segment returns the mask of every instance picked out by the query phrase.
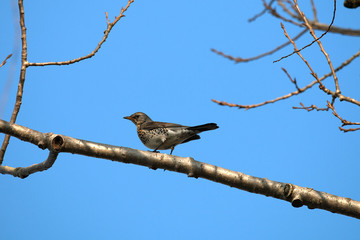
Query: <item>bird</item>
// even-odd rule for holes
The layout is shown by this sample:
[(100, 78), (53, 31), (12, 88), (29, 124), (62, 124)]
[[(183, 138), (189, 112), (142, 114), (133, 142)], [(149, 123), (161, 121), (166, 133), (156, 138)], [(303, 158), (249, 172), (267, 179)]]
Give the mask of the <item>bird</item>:
[(180, 144), (188, 142), (194, 140), (200, 139), (199, 133), (206, 131), (213, 130), (219, 128), (216, 123), (209, 123), (201, 125), (195, 126), (185, 126), (178, 124), (163, 122), (158, 122), (154, 121), (144, 113), (140, 112), (137, 112), (129, 116), (123, 118), (132, 121), (136, 125), (137, 131), (138, 136), (144, 145), (149, 148), (155, 150), (152, 152), (159, 152), (156, 150), (164, 150), (171, 149), (170, 155), (171, 155), (175, 147)]

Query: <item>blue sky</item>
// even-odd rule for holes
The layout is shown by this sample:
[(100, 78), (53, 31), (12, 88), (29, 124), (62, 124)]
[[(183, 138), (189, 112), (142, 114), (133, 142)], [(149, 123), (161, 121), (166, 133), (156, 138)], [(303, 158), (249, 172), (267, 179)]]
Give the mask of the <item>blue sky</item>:
[[(241, 104), (257, 103), (289, 93), (295, 88), (282, 71), (283, 66), (303, 87), (313, 80), (303, 62), (295, 55), (274, 65), (272, 61), (291, 52), (293, 48), (289, 47), (269, 57), (250, 63), (236, 64), (211, 52), (211, 47), (235, 56), (250, 57), (271, 49), (286, 40), (281, 30), (279, 21), (267, 15), (250, 24), (247, 20), (263, 9), (260, 1), (145, 1), (136, 0), (111, 32), (109, 37), (95, 57), (69, 66), (30, 67), (27, 71), (23, 101), (17, 123), (42, 132), (53, 132), (87, 140), (138, 149), (147, 150), (137, 137), (135, 126), (122, 117), (140, 111), (145, 112), (154, 120), (172, 122), (191, 126), (215, 121), (221, 128), (203, 134), (202, 139), (176, 147), (173, 154), (184, 157), (192, 156), (197, 160), (255, 176), (299, 185), (360, 201), (359, 184), (359, 133), (342, 133), (337, 129), (341, 122), (329, 112), (307, 112), (291, 108), (300, 104), (324, 106), (329, 98), (316, 87), (305, 93), (285, 101), (246, 111), (215, 105), (211, 98)], [(357, 239), (360, 233), (358, 220), (325, 211), (291, 207), (290, 203), (242, 191), (201, 179), (193, 179), (181, 174), (70, 154), (60, 154), (53, 167), (47, 171), (34, 174), (24, 180), (5, 175), (0, 176), (0, 228), (3, 239), (217, 239), (222, 238), (267, 239), (286, 239), (290, 236), (294, 239)], [(28, 61), (33, 62), (62, 61), (86, 55), (94, 49), (106, 28), (105, 10), (112, 20), (127, 2), (107, 0), (96, 2), (63, 0), (65, 1), (25, 1), (25, 19), (28, 37)], [(15, 167), (30, 165), (44, 160), (48, 153), (12, 137), (4, 164)], [(322, 41), (336, 67), (358, 50), (359, 38), (328, 33)], [(2, 1), (0, 5), (0, 61), (13, 51), (14, 26), (10, 1)], [(359, 59), (338, 74), (342, 94), (360, 99)], [(334, 25), (350, 28), (358, 28), (359, 10), (344, 9), (339, 1)], [(302, 52), (320, 77), (330, 70), (316, 44)], [(351, 121), (359, 121), (359, 109), (350, 104), (337, 102), (335, 106), (339, 114)], [(9, 121), (15, 98), (19, 69), (18, 63), (9, 98), (3, 118)], [(317, 1), (320, 22), (331, 22), (332, 4)], [(19, 58), (13, 57), (0, 71), (0, 90), (2, 91), (13, 61), (19, 62)], [(302, 47), (313, 40), (307, 34), (297, 42)], [(285, 24), (290, 35), (294, 36), (301, 30)], [(324, 82), (331, 89), (333, 82), (330, 78)], [(306, 5), (303, 9), (306, 14), (310, 7)]]

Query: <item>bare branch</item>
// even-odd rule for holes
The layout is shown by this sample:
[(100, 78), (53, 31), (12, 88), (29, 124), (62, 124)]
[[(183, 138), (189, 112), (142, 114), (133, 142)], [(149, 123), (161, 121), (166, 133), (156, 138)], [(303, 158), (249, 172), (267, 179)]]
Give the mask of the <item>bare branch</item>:
[(360, 128), (351, 128), (347, 129), (340, 127), (339, 128), (340, 130), (344, 132), (351, 132), (355, 131), (360, 130)]
[[(314, 18), (314, 22), (318, 22), (317, 10), (315, 6), (315, 4), (313, 0), (311, 0), (311, 4)], [(334, 9), (334, 14), (332, 15), (335, 15), (335, 11)], [(335, 7), (336, 9), (336, 4)], [(332, 23), (331, 24), (332, 26)], [(330, 27), (329, 28), (330, 30)]]
[(290, 80), (295, 86), (298, 91), (300, 91), (300, 89), (297, 84), (296, 78), (292, 79), (292, 78), (285, 68), (280, 68), (283, 70)]
[[(332, 26), (335, 19), (336, 7), (336, 0), (334, 0), (334, 7), (332, 20), (326, 31), (318, 38), (316, 38), (310, 43), (298, 50), (299, 52), (306, 48), (311, 46), (314, 43), (320, 40), (324, 35), (328, 33)], [(273, 63), (278, 62), (285, 58), (289, 57), (294, 54), (296, 53), (296, 51), (292, 52), (292, 53), (282, 57), (280, 59), (273, 61), (275, 62)], [(314, 6), (313, 1), (313, 0), (312, 1), (312, 3), (314, 14), (316, 14), (316, 10)], [(304, 17), (306, 16), (304, 15), (303, 15)]]
[(302, 24), (303, 23), (299, 23), (285, 17), (279, 14), (275, 9), (276, 8), (270, 7), (272, 6), (267, 5), (267, 3), (263, 0), (263, 5), (268, 9), (272, 16), (273, 15), (275, 17), (280, 19), (286, 22), (288, 22), (294, 25), (301, 27), (303, 27)]
[[(290, 93), (280, 97), (260, 103), (256, 104), (248, 105), (242, 105), (230, 103), (213, 99), (211, 101), (223, 106), (236, 107), (240, 109), (244, 109), (247, 110), (249, 109), (258, 107), (263, 106), (270, 103), (274, 103), (281, 100), (284, 100), (291, 97), (299, 94), (313, 87), (319, 81), (315, 80), (311, 82), (311, 83), (304, 87), (299, 90)], [(360, 56), (360, 50), (352, 56), (335, 69), (335, 73), (336, 72), (340, 70), (351, 63), (354, 60)], [(322, 81), (331, 76), (333, 72), (329, 72), (318, 79)]]
[[(332, 26), (330, 30), (328, 30), (332, 33), (335, 33), (344, 35), (353, 36), (360, 36), (360, 30), (358, 29), (343, 28), (335, 26)], [(325, 31), (328, 29), (328, 25), (323, 23), (319, 23), (309, 20), (309, 24), (311, 25), (313, 29), (318, 30)]]
[[(360, 36), (360, 29), (353, 29), (345, 28), (334, 26), (333, 25), (329, 31), (333, 33), (341, 34), (351, 36)], [(314, 20), (307, 19), (307, 20), (312, 27), (313, 29), (318, 30), (325, 31), (329, 29), (329, 25), (323, 23), (319, 23), (316, 17), (314, 15)], [(295, 19), (299, 21), (302, 21), (300, 16), (296, 13), (297, 14), (294, 13), (286, 7), (282, 0), (277, 1), (278, 5), (281, 6), (284, 11), (285, 12), (290, 16)], [(273, 11), (268, 11), (275, 17), (281, 19), (288, 22), (287, 18), (283, 17), (277, 12), (276, 12), (274, 8)], [(300, 27), (305, 27), (300, 23), (293, 24)], [(290, 5), (294, 10), (294, 3)], [(298, 11), (293, 10), (296, 12)]]
[[(20, 15), (20, 19), (21, 37), (22, 41), (21, 62), (21, 66), (19, 82), (17, 92), (15, 105), (12, 114), (10, 121), (11, 123), (15, 123), (18, 114), (22, 103), (23, 89), (25, 79), (27, 59), (27, 44), (26, 33), (25, 20), (24, 13), (23, 0), (18, 0), (19, 11)], [(9, 143), (10, 136), (6, 135), (4, 138), (3, 143), (0, 150), (0, 165), (2, 164), (3, 160), (7, 147)]]
[(102, 39), (98, 44), (96, 48), (90, 53), (88, 55), (77, 58), (72, 60), (58, 62), (54, 62), (34, 63), (30, 63), (30, 62), (26, 65), (31, 66), (39, 66), (58, 65), (67, 65), (75, 63), (92, 57), (98, 52), (102, 45), (106, 40), (110, 32), (115, 25), (121, 18), (125, 17), (124, 13), (129, 9), (130, 4), (134, 2), (134, 0), (128, 0), (128, 2), (124, 9), (122, 7), (120, 14), (116, 17), (114, 21), (110, 23), (109, 20), (108, 15), (106, 12), (107, 28), (104, 32), (104, 35)]
[[(65, 152), (99, 158), (108, 159), (114, 161), (139, 165), (148, 167), (155, 170), (159, 168), (180, 173), (187, 174), (188, 177), (201, 178), (216, 182), (250, 192), (264, 195), (290, 202), (293, 207), (300, 207), (305, 205), (312, 209), (318, 208), (360, 219), (360, 202), (347, 198), (337, 196), (288, 183), (277, 182), (263, 178), (254, 177), (243, 173), (234, 171), (209, 164), (197, 161), (189, 157), (185, 158), (172, 155), (137, 150), (123, 147), (119, 147), (77, 139), (62, 135), (50, 133), (45, 134), (19, 125), (0, 120), (0, 132), (6, 133), (25, 141), (30, 142), (39, 146), (43, 149), (47, 148), (51, 151), (48, 158), (50, 163), (55, 160), (57, 153)], [(0, 172), (4, 174), (11, 174), (8, 166), (0, 166)]]
[[(121, 18), (125, 16), (123, 12), (126, 12), (130, 5), (135, 0), (128, 0), (126, 7), (121, 9), (119, 16), (117, 16), (113, 22), (109, 23), (108, 16), (106, 12), (107, 25), (107, 29), (105, 30), (103, 38), (98, 44), (94, 51), (87, 55), (73, 60), (61, 62), (34, 63), (29, 63), (27, 60), (27, 46), (25, 20), (24, 11), (23, 0), (18, 0), (18, 3), (20, 15), (20, 19), (21, 35), (22, 43), (21, 66), (20, 77), (19, 81), (18, 88), (15, 105), (13, 111), (10, 122), (15, 123), (18, 114), (21, 106), (23, 93), (23, 89), (25, 80), (25, 76), (27, 67), (32, 66), (60, 65), (65, 65), (74, 63), (85, 59), (90, 58), (95, 55), (95, 53), (99, 50), (101, 46), (106, 40), (110, 32), (113, 27)], [(9, 135), (6, 135), (3, 141), (0, 151), (0, 165), (2, 164), (7, 147), (9, 143), (10, 137)]]
[(315, 105), (313, 104), (307, 107), (302, 103), (300, 101), (300, 105), (303, 107), (293, 107), (293, 109), (300, 109), (307, 110), (309, 112), (314, 110), (319, 111), (327, 111), (329, 110), (328, 106), (327, 108), (319, 108)]
[(107, 23), (108, 26), (110, 23), (108, 16), (108, 14), (109, 13), (105, 12)]
[[(317, 75), (313, 70), (310, 65), (304, 58), (298, 50), (294, 41), (293, 42), (287, 33), (282, 23), (281, 24), (281, 25), (287, 38), (291, 41), (293, 45), (296, 52), (308, 67), (311, 72), (311, 74), (316, 80), (319, 84), (319, 88), (325, 92), (326, 94), (330, 95), (334, 98), (339, 98), (340, 101), (346, 101), (357, 105), (360, 106), (360, 101), (354, 99), (346, 96), (342, 95), (340, 90), (338, 84), (337, 78), (335, 72), (336, 72), (328, 55), (325, 51), (320, 41), (318, 39), (317, 42), (318, 44), (321, 50), (321, 51), (325, 56), (331, 69), (331, 73), (333, 76), (335, 83), (336, 87), (336, 91), (334, 92), (329, 89), (326, 88), (321, 82)], [(294, 0), (295, 6), (299, 11), (299, 12), (304, 18), (305, 23), (314, 39), (316, 39), (315, 33), (314, 32), (310, 25), (306, 22), (306, 19), (304, 15), (300, 10), (298, 7), (297, 2), (298, 1)]]
[[(297, 20), (301, 19), (300, 18), (297, 13), (297, 12), (293, 10), (292, 12), (289, 8), (288, 9), (282, 0), (278, 0), (277, 2), (279, 6), (283, 9), (283, 11), (289, 15), (291, 17)], [(293, 9), (293, 4), (289, 1), (285, 1), (289, 4), (290, 4), (292, 9)]]
[(15, 168), (7, 166), (0, 166), (0, 173), (13, 175), (14, 177), (18, 177), (23, 179), (34, 173), (46, 170), (50, 168), (54, 163), (57, 157), (58, 153), (50, 151), (47, 159), (43, 162), (26, 167), (19, 167)]
[(7, 60), (13, 55), (11, 54), (9, 54), (0, 65), (0, 69), (3, 65), (5, 65)]
[[(321, 111), (328, 111), (330, 108), (328, 106), (325, 108), (319, 108), (315, 105), (312, 104), (311, 106), (307, 107), (302, 103), (300, 101), (300, 105), (303, 107), (293, 107), (293, 109), (303, 109), (308, 111), (309, 112), (314, 110)], [(331, 105), (333, 105), (336, 99), (337, 98), (333, 97), (331, 103)]]
[[(287, 46), (292, 42), (288, 41), (284, 43), (272, 50), (264, 53), (257, 56), (248, 58), (234, 57), (230, 55), (225, 54), (222, 52), (215, 49), (212, 49), (210, 50), (217, 54), (229, 59), (233, 61), (235, 61), (235, 63), (246, 62), (248, 62), (259, 59), (266, 56), (270, 55), (278, 51)], [(308, 31), (305, 29), (302, 31), (292, 39), (296, 40), (298, 39)]]
[[(342, 126), (353, 125), (360, 125), (360, 122), (351, 122), (340, 117), (336, 111), (335, 110), (333, 102), (332, 103), (328, 102), (327, 103), (328, 108), (332, 109), (333, 113), (333, 115), (339, 119), (342, 123)], [(345, 132), (354, 131), (360, 130), (360, 128), (355, 128), (345, 129), (341, 127), (339, 127), (340, 130)]]
[[(264, 8), (261, 12), (252, 17), (253, 18), (248, 19), (248, 22), (252, 22), (254, 21), (261, 16), (267, 12), (265, 11), (269, 11), (268, 10), (267, 8)], [(275, 0), (271, 0), (268, 5), (271, 6)]]
[[(318, 44), (322, 52), (326, 58), (332, 72), (335, 83), (336, 89), (335, 94), (341, 94), (341, 92), (339, 88), (338, 80), (331, 61), (329, 56), (323, 47), (321, 41), (317, 38), (313, 29), (308, 22), (305, 16), (305, 15), (300, 9), (297, 3), (297, 0), (294, 0), (295, 6), (302, 18), (307, 28), (309, 29), (310, 33)], [(332, 23), (335, 17), (336, 5), (336, 0), (334, 0), (334, 9), (333, 18)], [(309, 64), (308, 67), (310, 67)], [(329, 27), (331, 26), (330, 24)]]

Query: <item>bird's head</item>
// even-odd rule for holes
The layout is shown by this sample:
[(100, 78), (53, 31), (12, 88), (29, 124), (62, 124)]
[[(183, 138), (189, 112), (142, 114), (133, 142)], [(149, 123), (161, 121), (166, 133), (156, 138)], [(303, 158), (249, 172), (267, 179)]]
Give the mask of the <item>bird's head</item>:
[(142, 124), (143, 123), (148, 121), (152, 121), (147, 115), (141, 112), (137, 112), (129, 116), (124, 117), (124, 119), (127, 119), (131, 121), (136, 125), (137, 125), (137, 126)]

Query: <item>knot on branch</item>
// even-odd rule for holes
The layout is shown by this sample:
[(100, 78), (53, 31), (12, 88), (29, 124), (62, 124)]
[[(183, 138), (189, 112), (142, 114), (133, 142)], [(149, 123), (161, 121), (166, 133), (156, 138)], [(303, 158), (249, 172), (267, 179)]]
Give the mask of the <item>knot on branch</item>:
[(29, 176), (30, 174), (30, 173), (26, 168), (20, 167), (18, 167), (14, 169), (14, 175), (12, 176), (16, 177), (20, 177), (19, 178), (23, 179)]
[(191, 168), (189, 173), (188, 174), (187, 173), (188, 177), (193, 177), (197, 179), (199, 176), (199, 174), (198, 174), (201, 170), (202, 166), (203, 165), (199, 162), (190, 157), (187, 159), (189, 160), (191, 164)]
[(300, 195), (296, 196), (292, 201), (292, 203), (291, 201), (293, 207), (298, 208), (303, 206), (304, 204), (302, 200)]
[(293, 192), (294, 188), (295, 187), (291, 184), (285, 184), (283, 192), (285, 197), (286, 198), (292, 197), (291, 196)]
[(53, 151), (58, 152), (60, 152), (64, 144), (64, 140), (62, 136), (60, 135), (55, 135), (51, 141), (51, 146)]
[(283, 192), (285, 198), (290, 199), (291, 201), (292, 206), (298, 208), (303, 206), (304, 204), (300, 194), (295, 194), (294, 191), (294, 185), (290, 184), (285, 184)]
[(38, 142), (37, 146), (41, 149), (43, 150), (46, 149), (46, 145), (44, 141), (42, 140)]

